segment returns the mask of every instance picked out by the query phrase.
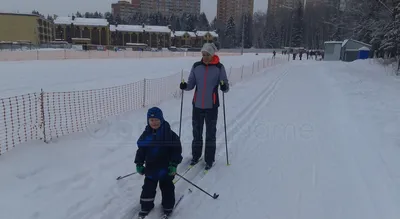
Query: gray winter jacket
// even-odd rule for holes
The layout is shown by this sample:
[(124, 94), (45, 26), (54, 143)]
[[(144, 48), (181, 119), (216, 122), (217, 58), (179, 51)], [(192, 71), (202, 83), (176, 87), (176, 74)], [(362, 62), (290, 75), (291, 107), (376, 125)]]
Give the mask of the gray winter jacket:
[(195, 91), (193, 99), (193, 103), (194, 107), (202, 109), (207, 109), (216, 108), (220, 106), (219, 101), (218, 89), (221, 81), (228, 87), (225, 93), (229, 91), (229, 84), (227, 76), (224, 65), (219, 62), (219, 57), (214, 55), (212, 62), (207, 65), (200, 61), (195, 63), (192, 68), (188, 79), (186, 91), (189, 91), (195, 88)]

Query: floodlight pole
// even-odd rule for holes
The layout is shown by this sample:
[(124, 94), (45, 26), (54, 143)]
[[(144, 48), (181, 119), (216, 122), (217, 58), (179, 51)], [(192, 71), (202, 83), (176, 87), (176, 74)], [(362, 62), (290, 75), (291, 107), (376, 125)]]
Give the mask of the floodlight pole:
[(241, 0), (241, 7), (242, 5), (241, 9), (242, 13), (241, 12), (242, 16), (242, 44), (241, 51), (241, 55), (243, 55), (244, 51), (244, 31), (245, 33), (244, 28), (245, 22), (244, 9), (243, 9), (244, 7), (243, 0)]

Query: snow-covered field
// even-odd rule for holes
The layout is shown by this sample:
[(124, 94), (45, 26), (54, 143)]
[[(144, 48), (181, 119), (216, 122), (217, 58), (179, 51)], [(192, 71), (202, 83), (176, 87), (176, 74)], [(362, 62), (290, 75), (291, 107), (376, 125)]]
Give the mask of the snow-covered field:
[[(232, 87), (230, 92), (225, 95), (227, 109), (226, 114), (230, 167), (226, 163), (222, 106), (219, 115), (216, 165), (204, 178), (200, 179), (201, 165), (193, 169), (185, 176), (211, 193), (217, 193), (221, 196), (215, 201), (181, 179), (176, 185), (177, 198), (185, 194), (173, 217), (185, 219), (222, 218), (236, 219), (243, 218), (271, 219), (292, 218), (300, 219), (321, 218), (328, 219), (332, 218), (395, 219), (400, 215), (400, 133), (400, 104), (398, 97), (400, 82), (385, 74), (382, 68), (372, 65), (367, 61), (357, 61), (353, 63), (306, 61), (297, 60), (264, 71)], [(37, 219), (130, 219), (134, 208), (139, 201), (143, 177), (135, 175), (116, 182), (115, 177), (135, 171), (133, 160), (136, 149), (136, 140), (146, 124), (145, 108), (121, 116), (110, 118), (98, 132), (93, 133), (89, 131), (62, 137), (56, 142), (45, 144), (38, 142), (20, 145), (0, 158), (0, 218)], [(119, 64), (111, 67), (102, 63), (92, 71), (99, 75), (99, 86), (106, 86), (143, 78), (119, 71), (126, 69), (142, 68), (138, 62), (134, 65), (126, 60), (118, 60)], [(184, 95), (182, 140), (185, 163), (190, 157), (191, 129), (191, 92)], [(155, 77), (161, 76), (152, 72), (179, 72), (181, 68), (189, 68), (194, 60), (189, 58), (179, 64), (165, 59), (153, 60), (141, 66), (151, 66), (146, 73)], [(165, 117), (177, 132), (179, 128), (180, 100), (176, 99), (161, 103)], [(50, 79), (52, 70), (44, 74), (49, 79), (39, 85), (55, 89), (78, 89), (89, 86), (96, 86), (96, 77), (88, 77), (87, 82), (77, 82), (76, 87), (68, 88), (66, 84), (62, 88)], [(20, 71), (27, 70), (32, 66), (36, 69), (47, 69), (44, 63), (57, 69), (56, 62), (21, 63)], [(230, 62), (223, 56), (226, 65), (240, 66), (260, 58), (254, 55), (253, 60), (243, 57)], [(62, 80), (76, 83), (67, 71)], [(62, 63), (64, 71), (80, 68)], [(177, 172), (182, 172), (186, 165), (180, 165)], [(157, 218), (156, 210), (148, 218)], [(157, 193), (157, 207), (160, 200), (160, 193)], [(91, 65), (80, 63), (88, 70)], [(78, 76), (86, 77), (82, 70)], [(116, 74), (121, 76), (113, 81)], [(5, 90), (13, 88), (9, 85)]]
[[(47, 92), (58, 91), (67, 91), (93, 89), (122, 85), (145, 79), (158, 78), (181, 72), (183, 70), (190, 70), (194, 62), (199, 60), (201, 57), (175, 57), (171, 58), (161, 58), (156, 61), (153, 59), (100, 59), (78, 60), (30, 61), (8, 62), (0, 62), (0, 78), (4, 78), (0, 82), (0, 98), (23, 94), (33, 92), (40, 92), (40, 88)], [(261, 54), (257, 56), (254, 54), (246, 54), (243, 56), (221, 56), (221, 62), (225, 65), (226, 69), (239, 67), (243, 65), (249, 65), (253, 62), (265, 58), (270, 58), (272, 54)]]

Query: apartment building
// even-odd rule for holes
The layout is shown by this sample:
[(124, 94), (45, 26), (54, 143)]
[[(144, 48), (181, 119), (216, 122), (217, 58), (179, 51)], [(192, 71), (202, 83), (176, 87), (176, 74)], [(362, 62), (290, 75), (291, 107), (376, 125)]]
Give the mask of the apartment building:
[(199, 15), (200, 13), (200, 4), (201, 0), (144, 0), (140, 1), (140, 6), (142, 13), (151, 13), (160, 12), (165, 16), (170, 16), (173, 14), (178, 16), (186, 12), (186, 13)]
[(132, 0), (132, 2), (124, 1), (125, 0), (121, 0), (116, 3), (114, 3), (111, 5), (112, 11), (112, 15), (115, 17), (119, 16), (122, 20), (129, 20), (130, 17), (137, 12), (140, 12), (140, 0)]
[(235, 19), (241, 18), (241, 14), (245, 13), (249, 13), (253, 16), (254, 8), (254, 0), (218, 0), (217, 5), (217, 18), (218, 20), (226, 23), (229, 19), (231, 16)]
[(323, 0), (268, 0), (268, 14), (273, 16), (277, 14), (277, 12), (281, 9), (293, 9), (297, 6), (299, 2), (304, 6), (308, 3), (309, 4), (315, 4), (322, 1)]

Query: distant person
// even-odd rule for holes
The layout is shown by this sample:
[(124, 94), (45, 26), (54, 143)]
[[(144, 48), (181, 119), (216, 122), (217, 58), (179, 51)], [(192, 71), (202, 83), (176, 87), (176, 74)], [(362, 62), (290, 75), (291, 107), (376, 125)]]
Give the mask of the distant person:
[(202, 155), (203, 139), (203, 127), (205, 121), (206, 127), (205, 150), (205, 160), (206, 164), (205, 169), (207, 170), (211, 168), (215, 160), (216, 144), (216, 128), (218, 116), (218, 108), (220, 105), (219, 101), (218, 86), (220, 90), (225, 93), (229, 91), (229, 84), (224, 65), (220, 62), (219, 57), (215, 54), (217, 50), (216, 46), (212, 43), (205, 43), (201, 50), (202, 56), (202, 60), (194, 63), (187, 81), (180, 84), (180, 89), (189, 91), (195, 88), (194, 96), (192, 102), (193, 106), (192, 117), (193, 139), (192, 144), (192, 158), (191, 165), (197, 164)]
[(135, 158), (136, 169), (138, 173), (145, 176), (144, 183), (140, 197), (141, 210), (139, 213), (139, 219), (145, 217), (154, 207), (154, 201), (156, 193), (157, 184), (159, 184), (162, 196), (162, 205), (164, 213), (164, 217), (168, 217), (172, 213), (175, 203), (175, 187), (173, 181), (178, 165), (182, 160), (182, 149), (180, 140), (178, 136), (171, 128), (169, 123), (164, 118), (161, 109), (154, 107), (147, 111), (147, 125), (136, 143), (138, 147)]

